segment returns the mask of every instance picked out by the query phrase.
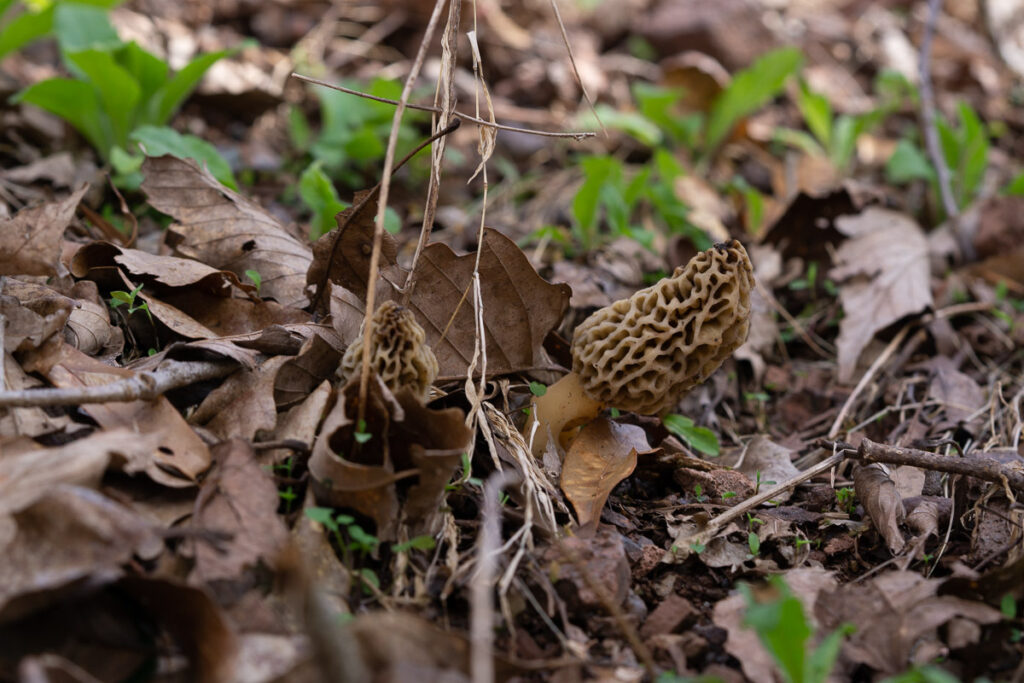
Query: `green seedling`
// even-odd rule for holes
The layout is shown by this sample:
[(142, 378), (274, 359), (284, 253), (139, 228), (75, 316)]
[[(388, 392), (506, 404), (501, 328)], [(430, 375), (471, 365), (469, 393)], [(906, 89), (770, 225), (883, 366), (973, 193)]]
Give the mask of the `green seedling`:
[(143, 286), (144, 285), (140, 284), (129, 292), (118, 290), (112, 291), (109, 303), (111, 308), (116, 309), (122, 305), (126, 305), (128, 314), (131, 315), (138, 311), (145, 312), (151, 324), (153, 324), (153, 319), (147, 303), (143, 302), (136, 304), (136, 300)]
[[(974, 110), (966, 102), (961, 102), (958, 107), (959, 126), (955, 128), (941, 116), (937, 116), (936, 125), (939, 135), (942, 155), (951, 175), (951, 184), (954, 200), (958, 208), (964, 208), (977, 197), (987, 165), (990, 143), (987, 129)], [(931, 162), (919, 146), (909, 138), (900, 141), (886, 165), (886, 179), (895, 184), (903, 184), (916, 180), (924, 180), (929, 183), (934, 199), (939, 197), (938, 176)]]
[(367, 442), (372, 438), (372, 434), (366, 431), (367, 429), (365, 420), (359, 420), (354, 436), (355, 441), (359, 444), (363, 444)]
[(547, 391), (547, 386), (542, 383), (534, 381), (529, 381), (529, 388), (532, 394), (537, 397), (541, 397), (545, 395)]
[(377, 550), (380, 542), (376, 537), (368, 533), (358, 524), (353, 516), (345, 514), (335, 514), (334, 509), (322, 507), (309, 507), (304, 510), (306, 517), (324, 526), (332, 536), (343, 555), (343, 560), (346, 565), (352, 565), (352, 551), (357, 551), (361, 559)]
[(52, 25), (65, 66), (72, 77), (51, 78), (34, 84), (12, 96), (11, 101), (35, 105), (64, 119), (82, 135), (117, 172), (117, 181), (125, 187), (136, 187), (142, 178), (138, 171), (144, 156), (131, 151), (141, 144), (151, 156), (166, 153), (194, 159), (207, 166), (212, 174), (228, 187), (237, 188), (228, 165), (211, 145), (194, 136), (182, 135), (166, 126), (209, 68), (217, 61), (238, 50), (226, 50), (200, 55), (172, 76), (167, 63), (132, 42), (125, 43), (119, 40), (102, 8), (67, 2), (56, 6)]
[(261, 286), (262, 281), (262, 277), (259, 272), (253, 269), (250, 269), (243, 272), (254, 284), (256, 288), (258, 293)]
[(413, 550), (433, 550), (436, 546), (436, 541), (431, 535), (420, 535), (401, 543), (392, 545), (391, 550), (395, 553), (404, 553)]
[(852, 516), (856, 509), (856, 494), (854, 489), (849, 487), (844, 487), (836, 490), (837, 506), (848, 514)]
[(853, 632), (853, 627), (849, 625), (842, 626), (823, 638), (818, 647), (810, 650), (811, 625), (806, 617), (800, 600), (793, 595), (781, 575), (775, 575), (768, 580), (775, 597), (767, 602), (757, 600), (750, 585), (741, 582), (739, 589), (747, 604), (743, 623), (756, 632), (761, 642), (774, 659), (783, 680), (789, 683), (825, 683), (834, 665), (841, 646), (843, 637)]
[(703, 486), (697, 483), (694, 487), (694, 497), (697, 502), (704, 502), (708, 500), (707, 496), (703, 494)]
[(760, 549), (760, 537), (754, 532), (748, 532), (748, 546), (751, 558), (757, 557)]
[(676, 414), (667, 414), (662, 419), (662, 423), (668, 431), (677, 436), (694, 449), (709, 456), (716, 457), (720, 454), (720, 446), (716, 435), (708, 428), (695, 426), (692, 419)]

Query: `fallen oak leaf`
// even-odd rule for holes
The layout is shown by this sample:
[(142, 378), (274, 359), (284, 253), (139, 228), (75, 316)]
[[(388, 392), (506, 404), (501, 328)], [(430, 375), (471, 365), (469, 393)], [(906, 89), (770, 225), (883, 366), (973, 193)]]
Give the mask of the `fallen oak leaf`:
[(89, 186), (85, 184), (65, 199), (22, 210), (10, 218), (0, 219), (0, 275), (27, 275), (50, 276), (58, 274), (61, 251), (61, 236), (73, 217), (77, 207)]

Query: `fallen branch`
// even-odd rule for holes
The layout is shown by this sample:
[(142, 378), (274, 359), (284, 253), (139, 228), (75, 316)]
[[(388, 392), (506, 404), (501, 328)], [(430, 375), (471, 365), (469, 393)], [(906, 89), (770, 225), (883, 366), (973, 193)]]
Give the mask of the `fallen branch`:
[(965, 475), (1010, 487), (1024, 495), (1024, 471), (1005, 466), (993, 458), (987, 457), (983, 454), (966, 458), (946, 456), (912, 448), (884, 445), (865, 438), (856, 450), (850, 449), (845, 450), (847, 457), (866, 463), (879, 463), (914, 466), (923, 469)]
[(240, 366), (232, 361), (207, 361), (189, 362), (166, 360), (153, 371), (141, 372), (132, 377), (101, 385), (58, 388), (28, 389), (0, 392), (0, 407), (33, 407), (90, 404), (155, 399), (168, 391), (206, 380), (223, 377), (235, 371)]

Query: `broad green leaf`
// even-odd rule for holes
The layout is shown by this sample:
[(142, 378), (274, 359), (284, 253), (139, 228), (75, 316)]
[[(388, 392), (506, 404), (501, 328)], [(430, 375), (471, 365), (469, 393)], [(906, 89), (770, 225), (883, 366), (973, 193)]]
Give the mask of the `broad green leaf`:
[(8, 54), (17, 50), (34, 40), (48, 34), (53, 27), (54, 13), (54, 8), (51, 6), (39, 12), (26, 11), (21, 13), (0, 29), (0, 60)]
[(132, 155), (119, 146), (115, 145), (111, 150), (110, 158), (111, 164), (115, 171), (121, 175), (128, 175), (140, 171), (141, 166), (145, 159), (144, 155)]
[(159, 156), (167, 154), (182, 158), (190, 158), (196, 160), (201, 166), (205, 165), (211, 174), (220, 182), (229, 188), (237, 190), (237, 183), (229, 165), (213, 145), (195, 136), (181, 134), (169, 127), (147, 126), (135, 128), (131, 135), (132, 140), (143, 145), (148, 156)]
[(0, 0), (0, 25), (2, 25), (3, 18), (7, 11), (13, 6), (14, 0)]
[(665, 132), (677, 143), (691, 145), (693, 141), (693, 131), (692, 126), (688, 120), (674, 111), (674, 107), (684, 93), (682, 88), (666, 88), (638, 81), (632, 86), (632, 93), (641, 114)]
[(131, 74), (139, 85), (141, 102), (148, 102), (155, 92), (166, 82), (169, 69), (167, 63), (143, 49), (133, 41), (123, 46), (116, 54), (116, 61)]
[(34, 105), (46, 110), (64, 119), (81, 133), (101, 154), (105, 154), (113, 146), (114, 142), (109, 132), (100, 124), (104, 117), (97, 94), (90, 84), (72, 79), (56, 78), (37, 83), (22, 91), (11, 98), (11, 102), (22, 102)]
[(321, 162), (315, 161), (300, 175), (299, 190), (302, 200), (313, 213), (310, 225), (310, 240), (316, 239), (336, 227), (335, 215), (348, 206), (341, 201), (331, 181), (323, 171)]
[(727, 136), (740, 119), (750, 114), (768, 102), (781, 91), (787, 78), (798, 70), (803, 60), (802, 54), (796, 48), (781, 48), (763, 56), (748, 68), (736, 74), (732, 82), (715, 100), (711, 109), (705, 139), (705, 148), (707, 152), (714, 150)]
[(224, 57), (237, 51), (233, 49), (204, 54), (195, 58), (154, 93), (154, 97), (150, 102), (144, 118), (138, 122), (159, 126), (166, 124), (184, 101), (190, 95), (209, 68), (215, 63)]
[(597, 114), (588, 110), (578, 117), (578, 125), (583, 128), (596, 131), (599, 127), (598, 118), (608, 128), (621, 131), (631, 136), (648, 147), (653, 147), (658, 145), (662, 142), (663, 136), (659, 127), (640, 112), (623, 112), (604, 104), (599, 104), (595, 107)]
[(338, 523), (334, 518), (334, 514), (332, 508), (318, 507), (308, 507), (304, 509), (304, 513), (308, 519), (321, 524), (329, 530), (335, 532), (339, 531)]
[[(138, 84), (130, 73), (116, 63), (110, 53), (96, 50), (86, 50), (81, 52), (69, 53), (66, 56), (83, 74), (97, 91), (101, 105), (111, 128), (112, 138), (115, 144), (127, 146), (128, 134), (132, 128), (140, 95), (140, 89)], [(100, 150), (104, 156), (109, 155), (109, 149)]]
[(907, 139), (900, 141), (886, 164), (886, 177), (889, 182), (897, 184), (902, 184), (921, 179), (932, 181), (935, 177), (935, 173), (930, 162), (919, 148)]
[(831, 143), (833, 112), (830, 104), (825, 96), (811, 91), (805, 82), (801, 81), (797, 99), (797, 105), (802, 114), (809, 129), (824, 148), (828, 149)]
[(62, 2), (56, 8), (53, 23), (53, 29), (61, 49), (65, 53), (79, 52), (87, 50), (112, 50), (121, 46), (122, 42), (110, 22), (106, 8), (71, 2)]

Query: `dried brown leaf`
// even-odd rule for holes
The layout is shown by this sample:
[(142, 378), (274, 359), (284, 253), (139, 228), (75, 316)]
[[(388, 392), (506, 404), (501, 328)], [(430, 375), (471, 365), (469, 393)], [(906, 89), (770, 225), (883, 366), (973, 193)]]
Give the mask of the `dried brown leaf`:
[(309, 247), (286, 230), (277, 219), (250, 200), (224, 187), (207, 171), (191, 160), (164, 156), (147, 158), (141, 169), (145, 178), (142, 187), (150, 204), (179, 221), (168, 229), (168, 242), (177, 253), (215, 268), (228, 270), (243, 279), (247, 270), (256, 270), (262, 278), (260, 294), (287, 306), (302, 308), (308, 303), (305, 291), (306, 273), (313, 258)]
[(639, 454), (652, 452), (643, 429), (635, 425), (619, 424), (602, 417), (590, 422), (573, 441), (568, 450), (563, 465), (560, 483), (561, 488), (575, 509), (580, 526), (585, 529), (596, 528), (604, 504), (614, 487), (633, 472)]
[(203, 491), (212, 492), (208, 496), (201, 494), (202, 506), (198, 509), (194, 522), (197, 527), (214, 532), (228, 533), (230, 540), (218, 545), (207, 542), (196, 543), (195, 564), (190, 580), (208, 583), (223, 581), (244, 581), (243, 572), (261, 562), (269, 566), (286, 541), (288, 533), (276, 511), (279, 501), (276, 485), (268, 473), (258, 463), (250, 445), (238, 438), (222, 443), (213, 450), (218, 465), (203, 485)]
[(856, 495), (863, 505), (877, 531), (883, 536), (890, 551), (895, 555), (903, 549), (905, 541), (899, 527), (905, 518), (905, 511), (901, 497), (887, 471), (878, 465), (868, 465), (858, 468), (854, 475), (854, 480)]
[(61, 245), (61, 236), (73, 217), (77, 207), (89, 186), (84, 185), (65, 199), (22, 210), (10, 218), (0, 219), (0, 275), (24, 275), (53, 276), (58, 274)]
[[(752, 480), (758, 480), (762, 482), (769, 482), (782, 483), (800, 474), (800, 470), (792, 464), (792, 451), (771, 441), (763, 435), (758, 435), (748, 445), (742, 462), (736, 469), (745, 474)], [(775, 500), (781, 503), (788, 501), (792, 494), (791, 489), (779, 493)]]
[(848, 382), (853, 378), (861, 353), (875, 334), (906, 316), (922, 312), (933, 303), (930, 285), (930, 270), (927, 240), (918, 224), (908, 215), (872, 206), (857, 216), (846, 216), (836, 219), (836, 226), (850, 237), (836, 252), (836, 264), (829, 275), (839, 283), (841, 300), (844, 312), (837, 341), (839, 370), (838, 377), (841, 382)]

